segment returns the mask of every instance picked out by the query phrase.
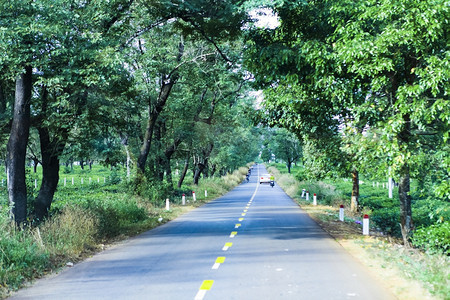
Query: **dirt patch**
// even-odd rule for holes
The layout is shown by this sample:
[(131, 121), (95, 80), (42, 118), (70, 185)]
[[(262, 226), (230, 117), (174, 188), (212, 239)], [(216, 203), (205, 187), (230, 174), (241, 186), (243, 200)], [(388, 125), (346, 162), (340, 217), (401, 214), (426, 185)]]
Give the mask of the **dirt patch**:
[(399, 268), (383, 259), (381, 250), (376, 247), (392, 247), (393, 252), (395, 247), (399, 247), (395, 240), (391, 239), (376, 232), (371, 232), (371, 236), (362, 236), (362, 226), (354, 221), (348, 220), (344, 222), (339, 221), (338, 216), (338, 209), (328, 206), (321, 206), (301, 205), (302, 209), (304, 210), (349, 253), (367, 267), (367, 268), (377, 280), (393, 293), (399, 299), (412, 300), (427, 299), (434, 300), (439, 298), (433, 296), (425, 289), (421, 283), (411, 278), (407, 278)]

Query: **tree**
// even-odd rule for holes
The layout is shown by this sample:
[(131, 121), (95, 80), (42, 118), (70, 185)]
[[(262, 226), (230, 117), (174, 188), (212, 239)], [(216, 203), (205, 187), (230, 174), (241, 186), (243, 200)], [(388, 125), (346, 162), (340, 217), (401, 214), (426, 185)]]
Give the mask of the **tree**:
[[(361, 136), (362, 140), (372, 137), (382, 142), (371, 149), (381, 157), (387, 157), (386, 163), (399, 178), (399, 192), (402, 234), (405, 245), (409, 244), (408, 240), (414, 227), (411, 208), (410, 179), (420, 162), (420, 153), (425, 149), (435, 151), (445, 145), (450, 129), (449, 122), (450, 110), (447, 98), (449, 66), (447, 62), (450, 54), (447, 41), (448, 29), (446, 22), (448, 16), (445, 1), (436, 1), (432, 3), (420, 1), (401, 1), (383, 2), (369, 1), (348, 10), (350, 2), (344, 1), (335, 6), (331, 20), (337, 29), (333, 37), (336, 58), (340, 63), (341, 69), (361, 80), (369, 82), (370, 89), (363, 107), (371, 113), (378, 122), (368, 130), (377, 132), (381, 135)], [(435, 144), (430, 148), (428, 143), (429, 137), (434, 137)], [(360, 109), (356, 108), (353, 113), (357, 116), (361, 114)]]
[[(394, 2), (382, 1), (355, 2), (351, 1), (324, 1), (302, 2), (287, 1), (272, 5), (282, 22), (278, 29), (253, 31), (248, 50), (247, 65), (255, 75), (256, 82), (265, 88), (265, 110), (263, 116), (271, 124), (278, 124), (301, 134), (306, 142), (312, 138), (317, 144), (327, 139), (345, 139), (345, 143), (337, 142), (338, 147), (324, 153), (326, 158), (337, 166), (352, 166), (354, 176), (364, 161), (369, 163), (371, 173), (384, 172), (385, 177), (389, 166), (399, 177), (399, 191), (402, 235), (406, 246), (413, 226), (411, 209), (410, 176), (415, 173), (420, 162), (420, 153), (426, 149), (435, 155), (443, 148), (449, 136), (449, 106), (444, 104), (448, 101), (448, 51), (445, 1), (428, 2), (399, 0)], [(370, 151), (366, 157), (356, 156), (362, 147)], [(334, 155), (345, 149), (349, 155)], [(341, 129), (345, 126), (349, 129), (343, 137)], [(432, 147), (429, 143), (431, 136), (435, 143)], [(348, 156), (354, 156), (357, 160), (347, 160)], [(386, 168), (380, 168), (380, 159)]]
[(32, 83), (32, 70), (31, 66), (26, 66), (24, 74), (19, 75), (16, 81), (16, 89), (13, 119), (10, 136), (7, 146), (7, 159), (6, 161), (7, 169), (8, 191), (9, 199), (12, 209), (12, 214), (16, 223), (21, 226), (26, 220), (27, 212), (27, 200), (26, 185), (25, 168), (26, 150), (28, 139), (30, 124), (30, 110)]
[(288, 173), (291, 173), (291, 168), (292, 164), (297, 162), (301, 156), (301, 146), (300, 142), (296, 136), (292, 133), (285, 129), (280, 129), (275, 132), (274, 139), (272, 148), (274, 153), (276, 157), (282, 160), (286, 163), (286, 167), (288, 168)]

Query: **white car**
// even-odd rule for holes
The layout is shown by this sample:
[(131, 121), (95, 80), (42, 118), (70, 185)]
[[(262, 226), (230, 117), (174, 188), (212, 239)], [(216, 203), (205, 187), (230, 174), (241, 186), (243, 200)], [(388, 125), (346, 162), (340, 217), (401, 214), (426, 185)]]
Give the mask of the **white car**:
[(271, 181), (270, 179), (271, 175), (269, 174), (262, 174), (260, 177), (259, 181), (260, 185), (262, 183), (270, 183)]

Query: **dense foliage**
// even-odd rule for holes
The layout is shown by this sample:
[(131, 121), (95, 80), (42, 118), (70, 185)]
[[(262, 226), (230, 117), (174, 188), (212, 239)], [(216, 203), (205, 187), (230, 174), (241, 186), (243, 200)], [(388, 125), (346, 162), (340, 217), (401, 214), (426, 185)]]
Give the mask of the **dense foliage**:
[[(26, 212), (31, 211), (36, 221), (40, 221), (49, 215), (59, 177), (59, 166), (63, 163), (70, 168), (76, 160), (82, 168), (90, 167), (95, 160), (111, 167), (124, 164), (128, 167), (128, 178), (134, 169), (134, 193), (141, 194), (151, 186), (167, 187), (169, 194), (174, 190), (173, 171), (181, 172), (177, 187), (182, 186), (187, 171), (192, 168), (196, 185), (204, 177), (226, 174), (254, 159), (258, 154), (258, 141), (251, 138), (256, 133), (247, 117), (253, 109), (246, 95), (247, 88), (241, 66), (241, 48), (240, 29), (247, 19), (245, 12), (238, 5), (238, 1), (222, 1), (211, 6), (211, 1), (129, 1), (121, 0), (112, 2), (67, 0), (49, 1), (20, 1), (13, 4), (7, 0), (1, 0), (0, 5), (0, 49), (4, 54), (0, 59), (0, 104), (2, 145), (9, 141), (10, 147), (0, 149), (8, 167), (9, 197), (16, 222), (21, 225), (27, 218)], [(34, 199), (27, 200), (25, 166), (26, 159), (43, 167), (42, 183)], [(26, 109), (27, 113), (14, 112), (14, 108)]]
[(255, 77), (255, 84), (264, 90), (264, 99), (260, 115), (267, 124), (282, 126), (297, 134), (305, 143), (303, 148), (305, 163), (313, 177), (320, 178), (351, 171), (356, 184), (359, 172), (372, 178), (393, 177), (399, 184), (399, 211), (402, 234), (407, 245), (414, 228), (412, 204), (411, 178), (419, 180), (422, 191), (428, 189), (428, 196), (441, 200), (449, 200), (449, 159), (450, 107), (448, 103), (448, 78), (450, 74), (448, 40), (448, 9), (446, 1), (332, 1), (323, 0), (303, 2), (291, 1), (267, 3), (281, 23), (275, 28), (255, 28), (249, 32), (246, 50), (246, 65)]

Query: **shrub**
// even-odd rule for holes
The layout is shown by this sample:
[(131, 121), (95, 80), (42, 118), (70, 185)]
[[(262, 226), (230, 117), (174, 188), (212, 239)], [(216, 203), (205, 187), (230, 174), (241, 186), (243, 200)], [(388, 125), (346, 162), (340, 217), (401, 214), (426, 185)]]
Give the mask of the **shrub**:
[(7, 292), (5, 288), (15, 289), (19, 287), (26, 279), (30, 279), (42, 273), (48, 266), (48, 253), (42, 249), (28, 233), (27, 229), (19, 231), (10, 220), (6, 209), (0, 210), (0, 299)]
[(445, 222), (434, 224), (427, 227), (422, 227), (416, 230), (413, 235), (412, 240), (413, 245), (420, 248), (424, 249), (431, 253), (440, 252), (444, 253), (446, 255), (450, 255), (450, 222), (446, 221)]
[(415, 223), (417, 227), (425, 226), (429, 226), (437, 222), (441, 222), (445, 220), (450, 220), (450, 204), (449, 202), (431, 198), (426, 199), (417, 200), (412, 203), (413, 217)]
[(359, 205), (363, 207), (367, 207), (373, 210), (377, 210), (377, 209), (398, 207), (398, 202), (396, 199), (390, 198), (386, 196), (371, 196), (369, 197), (360, 197)]
[(86, 208), (92, 212), (98, 221), (97, 227), (98, 231), (97, 230), (98, 237), (105, 238), (111, 238), (120, 234), (123, 230), (128, 228), (131, 225), (146, 219), (148, 215), (146, 210), (138, 205), (137, 201), (133, 198), (108, 198), (100, 199), (96, 198), (87, 200), (86, 204)]
[(94, 238), (96, 234), (96, 224), (98, 223), (94, 215), (85, 209), (77, 206), (65, 206), (59, 214), (54, 215), (51, 219), (48, 220), (38, 228), (36, 230), (35, 238), (37, 239), (38, 243), (43, 245), (48, 251), (54, 255), (70, 257), (72, 258), (77, 256), (87, 248), (93, 248), (95, 244)]
[(380, 228), (382, 232), (395, 236), (401, 236), (401, 232), (399, 223), (400, 221), (400, 212), (398, 207), (385, 207), (383, 208), (378, 208), (373, 210), (370, 219), (376, 226), (376, 227)]

